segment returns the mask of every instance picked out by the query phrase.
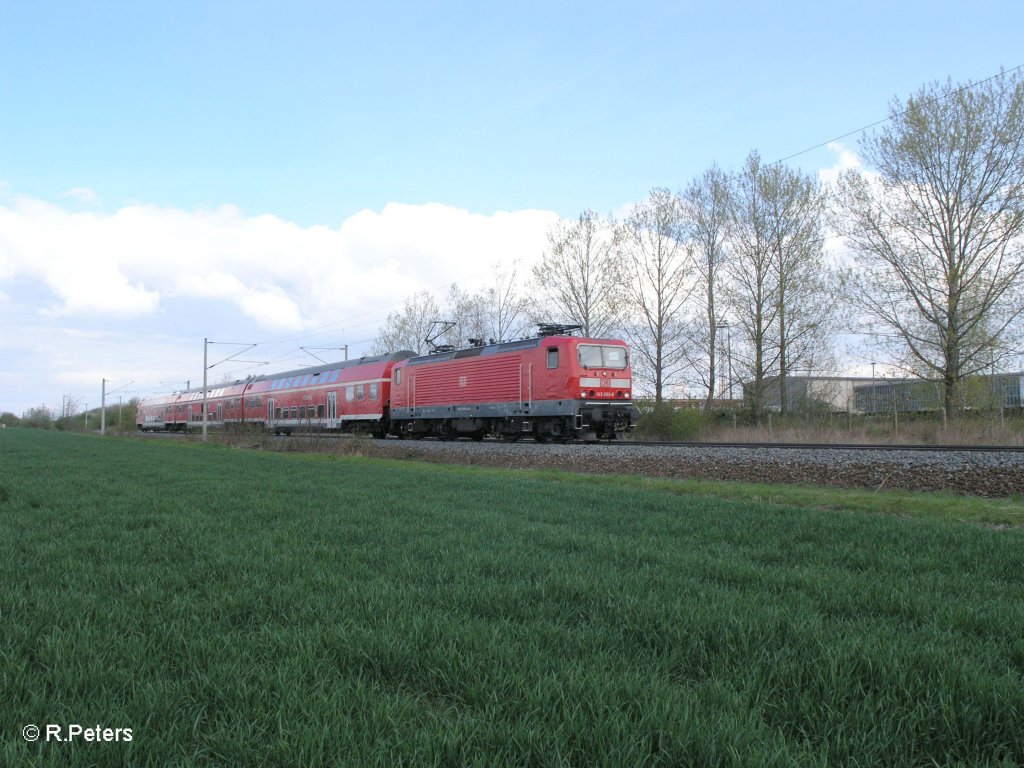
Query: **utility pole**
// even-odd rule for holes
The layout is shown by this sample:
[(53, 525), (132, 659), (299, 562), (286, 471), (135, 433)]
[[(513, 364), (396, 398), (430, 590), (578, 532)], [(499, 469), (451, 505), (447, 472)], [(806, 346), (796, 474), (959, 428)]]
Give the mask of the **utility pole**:
[(731, 348), (731, 329), (733, 324), (729, 323), (719, 323), (717, 327), (726, 330), (726, 348), (728, 383), (728, 398), (731, 402), (733, 398), (733, 374)]
[[(101, 395), (101, 421), (100, 434), (105, 436), (105, 398), (108, 393), (106, 390), (106, 385), (107, 379), (103, 378), (102, 380)], [(133, 380), (109, 392), (110, 395), (121, 390), (135, 382)], [(119, 420), (118, 427), (120, 430), (120, 395), (119, 398)]]
[(207, 387), (208, 353), (208, 339), (204, 337), (204, 351), (202, 399), (202, 441), (206, 443), (207, 437), (207, 404), (208, 400)]
[[(207, 441), (208, 426), (207, 422), (208, 410), (208, 369), (225, 362), (233, 360), (261, 365), (266, 365), (267, 361), (238, 360), (239, 355), (241, 355), (257, 346), (256, 343), (247, 344), (243, 343), (210, 341), (208, 338), (204, 338), (204, 351), (202, 399), (202, 441)], [(245, 348), (211, 365), (208, 364), (208, 344), (217, 344), (233, 346), (241, 346)]]
[(897, 385), (894, 380), (893, 385), (892, 406), (894, 422), (894, 434), (898, 435), (899, 424), (898, 419), (897, 396)]
[(874, 414), (877, 409), (877, 397), (875, 389), (875, 371), (876, 361), (871, 362), (872, 371), (871, 398), (871, 413)]

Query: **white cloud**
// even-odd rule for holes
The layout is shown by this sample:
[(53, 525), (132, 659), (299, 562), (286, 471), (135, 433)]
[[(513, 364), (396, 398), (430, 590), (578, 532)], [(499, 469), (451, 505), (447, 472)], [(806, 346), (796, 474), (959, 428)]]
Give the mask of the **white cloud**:
[(632, 216), (636, 207), (641, 201), (636, 201), (632, 202), (624, 203), (614, 210), (612, 211), (611, 216), (615, 221), (623, 221)]
[(303, 325), (301, 313), (295, 303), (287, 297), (267, 290), (266, 292), (246, 293), (238, 298), (237, 302), (240, 307), (249, 317), (260, 318), (262, 326), (275, 330), (290, 331), (301, 330)]
[(842, 173), (849, 170), (864, 171), (863, 164), (859, 157), (855, 152), (839, 142), (831, 142), (826, 146), (837, 155), (835, 164), (828, 168), (823, 168), (818, 171), (819, 181), (826, 186), (830, 186), (836, 183)]
[(248, 359), (274, 366), (224, 364), (211, 370), (211, 377), (241, 376), (315, 363), (315, 359), (297, 347), (327, 343), (334, 347), (353, 342), (353, 355), (363, 353), (386, 315), (417, 290), (434, 290), (440, 301), (453, 281), (470, 291), (492, 283), (495, 266), (519, 261), (523, 277), (545, 248), (547, 231), (557, 220), (555, 213), (533, 210), (479, 214), (438, 204), (418, 205), (390, 204), (380, 211), (361, 210), (337, 227), (304, 227), (271, 215), (249, 216), (231, 205), (198, 212), (136, 204), (110, 212), (12, 194), (0, 197), (0, 387), (0, 409), (22, 410), (45, 401), (51, 405), (69, 392), (97, 390), (101, 377), (140, 382), (124, 395), (166, 390), (202, 379), (202, 335), (225, 341), (264, 341)]
[(60, 198), (68, 198), (86, 206), (95, 206), (99, 204), (100, 200), (99, 195), (92, 189), (85, 187), (77, 187), (60, 194)]
[(337, 319), (353, 311), (399, 302), (415, 291), (451, 283), (483, 284), (496, 264), (540, 257), (546, 232), (558, 217), (550, 212), (529, 210), (482, 215), (438, 204), (416, 205), (389, 204), (380, 212), (361, 210), (335, 230), (324, 226), (302, 227), (271, 215), (247, 216), (231, 205), (207, 211), (188, 211), (141, 205), (125, 207), (111, 214), (75, 211), (33, 198), (17, 197), (11, 205), (0, 205), (0, 281), (18, 276), (46, 285), (57, 302), (39, 310), (48, 314), (141, 316), (158, 312), (168, 298), (187, 298), (229, 302), (261, 329), (296, 330)]

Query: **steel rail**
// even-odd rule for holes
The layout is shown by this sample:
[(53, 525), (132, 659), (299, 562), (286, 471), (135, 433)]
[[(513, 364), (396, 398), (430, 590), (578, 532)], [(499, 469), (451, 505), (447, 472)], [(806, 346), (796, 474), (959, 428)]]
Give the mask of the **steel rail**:
[(620, 440), (593, 442), (587, 444), (596, 445), (651, 447), (723, 448), (766, 449), (843, 450), (880, 451), (960, 452), (1006, 452), (1015, 453), (1024, 452), (1024, 446), (921, 444), (858, 444), (836, 443), (764, 443), (669, 441), (644, 441)]
[[(925, 444), (789, 443), (745, 442), (648, 441), (628, 440), (572, 441), (568, 443), (557, 440), (538, 442), (529, 437), (513, 443), (491, 440), (484, 442), (510, 445), (571, 445), (608, 447), (701, 448), (814, 450), (881, 451), (907, 451), (944, 453), (953, 452), (988, 452), (1019, 453), (1024, 452), (1024, 446)], [(327, 432), (296, 432), (291, 435), (260, 433), (264, 436), (280, 439), (291, 437), (299, 439), (336, 439), (357, 437), (349, 433)], [(424, 441), (433, 443), (450, 442), (466, 445), (473, 445), (479, 441), (456, 438), (446, 439), (428, 437), (420, 439), (404, 439), (400, 441), (411, 446)], [(139, 435), (181, 437), (191, 433), (177, 432), (146, 432)], [(397, 438), (389, 436), (388, 440), (398, 442)], [(241, 436), (228, 432), (228, 436)]]

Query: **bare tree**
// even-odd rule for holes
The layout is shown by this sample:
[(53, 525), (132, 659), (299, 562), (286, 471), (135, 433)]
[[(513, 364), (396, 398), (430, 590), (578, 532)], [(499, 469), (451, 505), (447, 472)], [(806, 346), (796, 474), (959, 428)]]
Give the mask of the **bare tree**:
[(80, 413), (83, 409), (83, 400), (80, 396), (68, 395), (63, 400), (61, 413), (55, 418), (70, 418)]
[(829, 345), (836, 305), (834, 297), (841, 276), (824, 264), (822, 231), (825, 196), (814, 179), (779, 164), (762, 165), (758, 153), (752, 152), (731, 187), (730, 228), (733, 257), (727, 269), (730, 277), (729, 306), (745, 336), (745, 363), (750, 379), (749, 393), (755, 418), (761, 417), (769, 377), (776, 377), (782, 414), (789, 412), (788, 381), (793, 372), (809, 365), (820, 364)]
[(487, 296), (483, 291), (473, 294), (463, 290), (453, 283), (449, 289), (444, 317), (455, 325), (444, 335), (444, 342), (458, 348), (466, 346), (470, 339), (488, 340), (492, 325), (490, 308)]
[(685, 362), (686, 326), (682, 316), (682, 308), (692, 292), (690, 277), (691, 257), (682, 238), (682, 210), (679, 199), (667, 189), (654, 188), (646, 200), (636, 205), (620, 229), (618, 248), (623, 264), (624, 290), (634, 315), (625, 322), (625, 330), (633, 351), (635, 371), (650, 381), (658, 405), (663, 401), (665, 388), (674, 383)]
[(561, 221), (548, 232), (549, 247), (542, 260), (533, 269), (533, 282), (538, 295), (536, 315), (545, 319), (564, 321), (581, 326), (585, 337), (604, 337), (612, 334), (618, 326), (622, 300), (621, 279), (614, 223), (587, 209), (572, 223)]
[(531, 321), (529, 314), (529, 302), (520, 291), (518, 280), (518, 268), (516, 264), (512, 264), (503, 269), (496, 264), (495, 279), (493, 285), (484, 292), (490, 309), (492, 336), (498, 341), (505, 341), (519, 338), (528, 332)]
[(772, 269), (773, 257), (770, 233), (770, 208), (763, 186), (763, 167), (756, 151), (748, 155), (744, 169), (732, 180), (729, 203), (731, 257), (727, 264), (728, 281), (725, 292), (727, 303), (742, 336), (743, 344), (737, 344), (735, 358), (739, 366), (746, 371), (748, 381), (747, 392), (755, 420), (759, 421), (763, 409), (768, 377), (777, 362), (777, 350), (771, 346), (771, 330), (777, 320), (776, 276)]
[(792, 372), (821, 359), (821, 351), (829, 347), (829, 333), (837, 304), (835, 298), (841, 286), (840, 276), (825, 265), (823, 254), (823, 219), (826, 198), (814, 178), (777, 164), (764, 168), (762, 186), (768, 205), (768, 238), (772, 256), (771, 268), (774, 273), (777, 324), (773, 335), (778, 354), (778, 378), (781, 414), (789, 412), (789, 378)]
[(694, 249), (696, 291), (702, 305), (697, 320), (692, 325), (691, 337), (694, 341), (692, 353), (688, 353), (691, 368), (707, 389), (704, 409), (708, 409), (716, 395), (718, 332), (722, 319), (717, 305), (718, 291), (721, 281), (729, 219), (729, 178), (718, 166), (713, 166), (699, 178), (693, 181), (683, 194), (682, 199), (685, 211), (686, 233)]
[(425, 354), (427, 350), (425, 339), (432, 323), (440, 318), (440, 311), (434, 298), (429, 292), (424, 290), (406, 299), (402, 311), (390, 313), (380, 330), (373, 348), (375, 354), (385, 354), (402, 350), (411, 350), (419, 354)]
[(1003, 74), (982, 84), (962, 88), (950, 82), (925, 86), (906, 101), (891, 104), (889, 125), (861, 142), (862, 153), (873, 175), (848, 172), (840, 179), (840, 226), (857, 257), (853, 301), (892, 352), (905, 355), (917, 369), (943, 381), (945, 413), (953, 416), (962, 380), (1020, 351), (1020, 322), (1024, 312), (1024, 86), (1020, 75)]

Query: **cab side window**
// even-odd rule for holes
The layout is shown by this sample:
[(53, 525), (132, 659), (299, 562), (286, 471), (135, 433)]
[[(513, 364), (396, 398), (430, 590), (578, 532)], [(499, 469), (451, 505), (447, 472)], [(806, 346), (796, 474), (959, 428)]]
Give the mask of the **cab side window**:
[(559, 362), (559, 351), (557, 347), (552, 347), (547, 349), (547, 369), (554, 369), (558, 368)]

